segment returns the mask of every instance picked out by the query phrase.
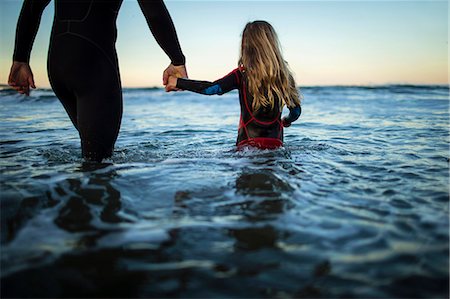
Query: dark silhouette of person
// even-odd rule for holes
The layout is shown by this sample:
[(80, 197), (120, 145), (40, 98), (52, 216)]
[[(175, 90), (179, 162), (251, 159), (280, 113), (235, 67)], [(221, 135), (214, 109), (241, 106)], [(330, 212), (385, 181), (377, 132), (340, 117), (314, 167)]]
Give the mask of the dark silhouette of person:
[[(48, 74), (51, 87), (63, 105), (80, 136), (83, 157), (87, 160), (99, 162), (111, 156), (119, 132), (122, 115), (122, 91), (115, 45), (117, 34), (116, 23), (117, 15), (123, 0), (55, 0), (55, 13), (50, 42), (48, 57)], [(36, 88), (32, 72), (29, 63), (31, 50), (39, 25), (42, 13), (51, 0), (25, 0), (18, 20), (13, 60), (8, 84), (20, 93), (29, 95), (30, 88)], [(163, 84), (166, 85), (169, 75), (186, 78), (185, 58), (180, 47), (174, 25), (163, 0), (137, 0), (155, 39), (171, 60), (171, 63), (163, 73)]]

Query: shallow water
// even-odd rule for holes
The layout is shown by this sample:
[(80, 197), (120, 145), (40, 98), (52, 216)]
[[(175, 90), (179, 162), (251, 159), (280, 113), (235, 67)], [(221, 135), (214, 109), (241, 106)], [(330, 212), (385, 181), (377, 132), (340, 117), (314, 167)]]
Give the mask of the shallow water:
[(132, 89), (124, 91), (124, 118), (113, 158), (104, 164), (86, 164), (81, 161), (78, 136), (51, 90), (37, 90), (27, 99), (8, 90), (0, 90), (1, 240), (1, 289), (3, 297), (277, 297), (297, 298), (308, 297), (399, 297), (449, 297), (449, 115), (448, 86), (399, 86), (371, 87), (304, 87), (303, 116), (285, 132), (285, 147), (275, 151), (246, 150), (238, 152), (234, 149), (239, 112), (237, 93), (208, 97), (183, 92), (167, 94), (158, 89)]

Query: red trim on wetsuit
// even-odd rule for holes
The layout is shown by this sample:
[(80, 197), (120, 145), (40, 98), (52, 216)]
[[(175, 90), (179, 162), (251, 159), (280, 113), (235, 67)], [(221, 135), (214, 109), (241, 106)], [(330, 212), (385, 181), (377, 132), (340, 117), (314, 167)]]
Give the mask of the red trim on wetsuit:
[(222, 79), (223, 79), (231, 75), (231, 74), (235, 74), (238, 84), (239, 84), (239, 78), (237, 74), (238, 68), (237, 68), (233, 70), (226, 75), (221, 78)]
[(255, 137), (257, 138), (252, 138), (246, 139), (241, 141), (237, 146), (240, 149), (244, 147), (249, 146), (256, 147), (262, 149), (275, 149), (280, 147), (283, 146), (283, 142), (279, 139), (275, 138)]
[[(239, 124), (239, 129), (243, 128), (247, 137), (247, 138), (239, 142), (237, 145), (238, 148), (241, 148), (245, 146), (251, 146), (256, 147), (262, 149), (274, 149), (283, 146), (282, 137), (282, 130), (283, 126), (280, 120), (281, 114), (281, 110), (275, 119), (267, 122), (256, 119), (251, 110), (248, 104), (247, 98), (246, 93), (247, 95), (245, 81), (243, 81), (242, 90), (245, 107), (250, 117), (250, 118), (245, 124), (243, 121), (243, 117), (241, 113)], [(260, 124), (267, 125), (271, 125), (278, 121), (279, 129), (278, 138), (264, 137), (250, 137), (248, 133), (247, 126), (253, 121)]]
[(237, 68), (231, 72), (235, 73), (233, 74), (235, 74), (238, 85), (240, 84), (240, 79), (238, 74), (239, 68)]

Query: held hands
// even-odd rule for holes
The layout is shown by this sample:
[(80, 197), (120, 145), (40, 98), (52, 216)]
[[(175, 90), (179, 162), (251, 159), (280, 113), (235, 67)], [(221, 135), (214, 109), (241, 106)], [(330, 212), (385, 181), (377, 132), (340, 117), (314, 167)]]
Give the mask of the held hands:
[(175, 91), (173, 90), (178, 90), (180, 89), (176, 88), (178, 78), (174, 76), (169, 76), (167, 85), (165, 87), (166, 92)]
[(171, 64), (166, 68), (166, 69), (163, 74), (163, 83), (165, 87), (166, 92), (175, 91), (180, 90), (176, 88), (177, 78), (186, 78), (188, 77), (185, 65), (175, 66)]
[(14, 61), (9, 74), (8, 84), (14, 89), (21, 94), (26, 94), (28, 97), (30, 92), (30, 87), (34, 89), (36, 88), (32, 71), (28, 63)]

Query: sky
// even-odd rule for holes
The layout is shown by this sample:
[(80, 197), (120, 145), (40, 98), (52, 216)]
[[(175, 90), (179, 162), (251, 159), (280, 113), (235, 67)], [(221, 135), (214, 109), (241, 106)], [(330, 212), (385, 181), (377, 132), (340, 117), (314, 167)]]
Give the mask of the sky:
[[(174, 22), (186, 61), (189, 78), (212, 81), (225, 75), (237, 66), (241, 33), (246, 23), (257, 19), (269, 21), (278, 33), (285, 57), (299, 86), (324, 85), (432, 84), (448, 84), (448, 1), (442, 1), (239, 1), (175, 1), (165, 0), (166, 4)], [(123, 87), (139, 87), (162, 86), (162, 73), (170, 61), (154, 40), (136, 0), (124, 0), (117, 21), (118, 37), (116, 45)], [(0, 0), (0, 84), (6, 84), (12, 60), (16, 24), (22, 4), (22, 0)], [(49, 87), (46, 69), (47, 54), (54, 9), (54, 0), (45, 9), (32, 52), (30, 64), (38, 87)]]

